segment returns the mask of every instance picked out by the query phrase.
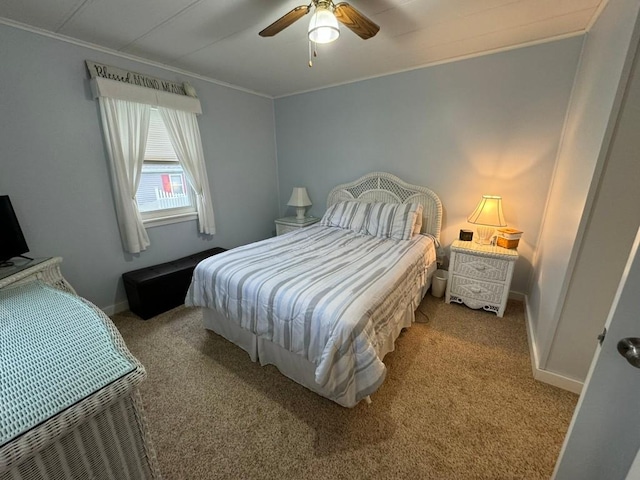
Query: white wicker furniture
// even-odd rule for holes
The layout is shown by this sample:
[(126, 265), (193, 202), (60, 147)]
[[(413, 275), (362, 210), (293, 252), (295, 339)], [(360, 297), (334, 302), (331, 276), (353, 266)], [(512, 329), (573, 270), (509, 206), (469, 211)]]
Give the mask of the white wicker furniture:
[(312, 217), (306, 217), (301, 220), (297, 219), (294, 215), (290, 217), (285, 217), (275, 220), (276, 228), (276, 235), (280, 235), (296, 230), (307, 227), (316, 223), (320, 221), (320, 218)]
[[(206, 328), (213, 331), (247, 351), (253, 361), (259, 361), (262, 365), (273, 364), (286, 376), (324, 397), (337, 401), (331, 392), (317, 384), (315, 378), (316, 365), (303, 357), (281, 347), (273, 342), (258, 336), (229, 319), (225, 313), (209, 308), (203, 308), (203, 323)], [(337, 186), (329, 194), (327, 206), (346, 200), (356, 200), (372, 203), (376, 202), (397, 203), (421, 203), (423, 207), (423, 217), (422, 232), (432, 235), (435, 239), (439, 240), (442, 217), (442, 205), (436, 194), (427, 188), (409, 184), (392, 175), (386, 173), (374, 172), (355, 181)], [(431, 276), (436, 268), (434, 254), (434, 260), (415, 299), (408, 297), (407, 304), (401, 307), (403, 319), (379, 347), (379, 359), (383, 358), (385, 354), (394, 349), (394, 343), (404, 325), (409, 326), (415, 319), (415, 309), (431, 284)]]
[(0, 289), (10, 285), (14, 286), (37, 280), (40, 280), (64, 291), (74, 294), (76, 293), (72, 286), (65, 280), (60, 271), (61, 257), (53, 257), (49, 258), (38, 258), (28, 262), (24, 262), (13, 267), (0, 268)]
[(515, 262), (518, 257), (517, 251), (496, 246), (478, 244), (472, 241), (464, 241), (456, 240), (451, 246), (451, 257), (448, 283), (446, 289), (445, 303), (463, 303), (471, 308), (482, 309), (496, 313), (498, 317), (502, 317), (506, 308)]
[[(140, 397), (137, 388), (146, 376), (143, 366), (131, 355), (117, 329), (105, 314), (89, 302), (78, 297), (60, 273), (60, 257), (34, 262), (34, 264), (0, 280), (0, 302), (3, 369), (0, 373), (0, 395), (2, 399), (0, 424), (0, 479), (141, 479), (160, 478), (155, 453), (150, 443)], [(81, 383), (76, 369), (67, 372), (65, 363), (70, 356), (75, 359), (74, 365), (84, 365), (94, 369), (97, 380)], [(81, 330), (85, 336), (84, 326), (90, 324), (94, 337), (83, 336), (86, 341), (80, 342), (70, 340)], [(93, 368), (91, 362), (97, 358), (110, 358), (109, 362), (119, 362), (117, 368), (103, 361)], [(50, 307), (36, 306), (38, 302), (25, 302), (24, 298), (46, 302)], [(104, 375), (107, 370), (112, 372), (110, 378)], [(30, 376), (36, 370), (38, 378)], [(92, 379), (94, 374), (82, 377)], [(50, 367), (36, 369), (41, 365)]]

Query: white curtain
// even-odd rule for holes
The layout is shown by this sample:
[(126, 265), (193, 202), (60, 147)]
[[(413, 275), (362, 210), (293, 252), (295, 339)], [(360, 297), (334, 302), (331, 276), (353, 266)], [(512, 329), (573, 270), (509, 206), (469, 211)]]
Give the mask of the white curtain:
[(148, 105), (105, 97), (99, 97), (103, 131), (110, 161), (110, 166), (117, 218), (121, 236), (124, 247), (129, 253), (138, 253), (150, 245), (149, 238), (145, 229), (135, 198), (141, 175), (149, 126), (150, 106)]
[(210, 193), (199, 129), (195, 113), (165, 108), (159, 106), (158, 110), (162, 118), (178, 159), (184, 170), (188, 180), (196, 195), (196, 204), (200, 233), (209, 234), (215, 234), (214, 213)]

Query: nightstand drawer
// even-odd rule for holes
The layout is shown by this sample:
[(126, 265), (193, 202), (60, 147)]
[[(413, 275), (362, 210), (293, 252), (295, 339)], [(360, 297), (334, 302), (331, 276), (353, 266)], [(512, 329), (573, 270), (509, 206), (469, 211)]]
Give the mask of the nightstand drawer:
[(450, 288), (450, 294), (455, 295), (469, 299), (477, 300), (488, 303), (499, 304), (503, 301), (505, 290), (505, 285), (481, 281), (459, 276), (452, 276)]
[(455, 261), (453, 267), (453, 272), (457, 274), (473, 278), (494, 281), (505, 281), (509, 271), (509, 261), (500, 259), (483, 257), (476, 255), (470, 255), (458, 252), (455, 256)]
[(282, 235), (286, 233), (292, 232), (292, 231), (300, 229), (300, 227), (295, 227), (293, 226), (276, 224), (276, 234), (278, 235)]

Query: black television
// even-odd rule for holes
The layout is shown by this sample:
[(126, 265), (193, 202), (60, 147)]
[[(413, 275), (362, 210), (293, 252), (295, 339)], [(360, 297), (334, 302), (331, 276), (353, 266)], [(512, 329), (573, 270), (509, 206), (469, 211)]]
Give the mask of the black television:
[(5, 195), (0, 195), (0, 266), (12, 265), (9, 259), (20, 256), (29, 251), (23, 234), (16, 215), (11, 203), (9, 196)]

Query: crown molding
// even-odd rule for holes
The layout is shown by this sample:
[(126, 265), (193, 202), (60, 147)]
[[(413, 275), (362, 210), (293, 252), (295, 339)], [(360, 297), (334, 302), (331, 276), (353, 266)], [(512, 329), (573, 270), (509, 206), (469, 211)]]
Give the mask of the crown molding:
[(221, 81), (185, 70), (147, 59), (108, 48), (53, 32), (2, 17), (0, 17), (0, 24), (26, 31), (43, 36), (89, 49), (151, 66), (183, 75), (217, 85), (254, 95), (270, 99), (273, 99), (273, 96)]
[(583, 35), (589, 30), (604, 8), (608, 0), (603, 0), (586, 29), (542, 39), (512, 45), (470, 54), (458, 56), (380, 74), (368, 76), (342, 82), (338, 82), (320, 87), (296, 91), (291, 93), (275, 96), (252, 90), (188, 71), (150, 60), (77, 39), (5, 18), (0, 16), (0, 24), (2, 24), (61, 41), (115, 56), (194, 78), (210, 83), (250, 94), (274, 100), (359, 82), (421, 69), (480, 57), (513, 50), (552, 42)]
[(548, 43), (578, 36), (582, 36), (586, 33), (583, 29), (578, 31), (546, 38), (512, 45), (470, 54), (466, 55), (458, 56), (427, 63), (412, 67), (396, 70), (389, 72), (336, 83), (320, 87), (295, 92), (272, 97), (275, 99), (285, 98), (291, 96), (308, 93), (325, 89), (359, 82), (421, 69), (485, 56), (527, 47)]

